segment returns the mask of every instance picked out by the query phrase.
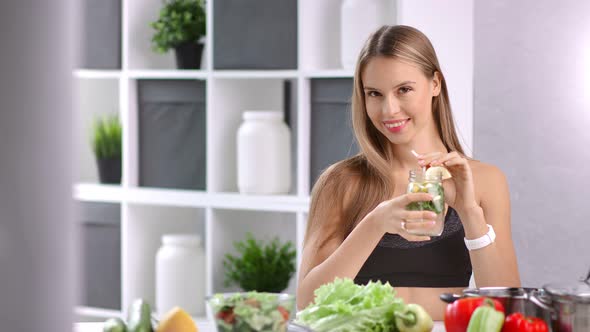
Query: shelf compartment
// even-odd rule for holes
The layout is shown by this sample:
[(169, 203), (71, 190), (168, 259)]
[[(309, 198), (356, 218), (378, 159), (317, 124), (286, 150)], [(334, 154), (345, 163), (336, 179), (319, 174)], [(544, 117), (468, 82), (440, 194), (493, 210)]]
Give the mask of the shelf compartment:
[(157, 20), (163, 2), (159, 0), (125, 0), (127, 8), (128, 17), (126, 19), (127, 49), (128, 69), (167, 69), (171, 70), (176, 68), (175, 60), (173, 51), (163, 54), (157, 53), (152, 50), (151, 40), (155, 30), (150, 26), (150, 22)]
[(139, 186), (200, 190), (206, 189), (206, 82), (196, 80), (139, 80), (138, 84), (139, 144)]
[(217, 1), (213, 3), (213, 64), (215, 69), (297, 69), (297, 0), (284, 0), (280, 1), (266, 0), (234, 1)]
[(81, 45), (80, 68), (95, 69), (121, 69), (121, 0), (84, 0), (81, 7), (83, 18), (80, 22), (82, 22), (84, 34), (80, 39)]
[(76, 207), (76, 212), (81, 238), (82, 270), (81, 304), (85, 306), (105, 308), (112, 310), (120, 310), (121, 288), (121, 242), (120, 225), (121, 213), (120, 204), (88, 202), (77, 202)]
[(297, 175), (296, 171), (297, 159), (297, 105), (295, 96), (297, 96), (297, 85), (295, 80), (271, 79), (220, 79), (213, 79), (212, 94), (212, 102), (209, 107), (210, 136), (208, 138), (208, 145), (210, 163), (208, 167), (210, 179), (209, 186), (212, 192), (238, 192), (237, 183), (237, 132), (242, 122), (242, 113), (247, 110), (275, 110), (284, 112), (286, 124), (290, 127), (291, 137), (291, 159), (292, 171), (291, 176), (292, 180), (290, 194), (295, 194), (297, 186)]
[[(300, 17), (299, 24), (299, 46), (301, 49), (300, 69), (306, 70), (337, 70), (342, 69), (340, 57), (340, 40), (341, 6), (343, 1), (339, 0), (299, 0), (299, 13)], [(395, 24), (397, 16), (396, 9), (398, 0), (377, 0), (380, 8), (381, 17), (379, 19), (379, 26), (385, 24)]]
[[(165, 234), (199, 234), (202, 240), (202, 248), (207, 248), (207, 243), (210, 239), (205, 236), (205, 209), (167, 207), (148, 205), (124, 204), (123, 208), (122, 241), (123, 299), (123, 307), (127, 308), (132, 301), (138, 298), (144, 298), (155, 307), (155, 262), (157, 252), (161, 245), (161, 237)], [(203, 270), (203, 281), (207, 282), (207, 273)]]
[[(149, 24), (157, 20), (164, 2), (160, 0), (125, 0), (128, 15), (125, 27), (125, 32), (127, 35), (128, 69), (166, 69), (173, 70), (177, 68), (173, 49), (164, 54), (156, 53), (152, 48), (151, 41), (155, 31)], [(201, 68), (205, 68), (207, 50), (208, 45), (205, 45), (201, 63)]]
[(311, 105), (310, 162), (310, 189), (319, 176), (327, 167), (336, 162), (355, 155), (359, 151), (352, 129), (350, 98), (351, 100), (353, 84), (352, 79), (342, 78), (338, 79), (313, 79), (311, 83)]
[[(213, 276), (215, 276), (213, 283), (213, 293), (239, 291), (237, 286), (224, 287), (224, 283), (225, 277), (223, 265), (223, 261), (225, 254), (229, 253), (233, 255), (237, 253), (234, 246), (235, 241), (243, 241), (246, 237), (247, 233), (251, 233), (256, 240), (262, 240), (267, 243), (275, 237), (278, 237), (281, 242), (290, 241), (293, 243), (293, 247), (297, 249), (296, 228), (296, 213), (262, 212), (217, 209), (212, 210), (212, 236), (217, 240), (212, 243), (212, 257), (215, 259), (212, 262)], [(296, 274), (294, 274), (285, 292), (295, 295)]]
[(76, 80), (75, 108), (77, 113), (75, 119), (76, 123), (75, 128), (77, 137), (75, 143), (78, 169), (75, 179), (78, 182), (83, 182), (98, 183), (98, 173), (95, 156), (92, 147), (91, 139), (92, 137), (92, 125), (95, 118), (99, 116), (110, 115), (119, 115), (119, 79), (83, 79), (81, 78)]

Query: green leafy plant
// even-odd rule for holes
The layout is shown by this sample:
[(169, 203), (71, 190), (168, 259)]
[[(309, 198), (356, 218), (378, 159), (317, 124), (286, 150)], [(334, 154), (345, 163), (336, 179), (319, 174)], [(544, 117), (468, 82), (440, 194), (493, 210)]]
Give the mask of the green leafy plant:
[(276, 237), (269, 244), (265, 244), (254, 239), (251, 234), (248, 234), (246, 240), (234, 243), (234, 245), (239, 254), (238, 258), (230, 254), (226, 254), (223, 263), (226, 278), (225, 283), (226, 287), (232, 285), (238, 285), (245, 291), (273, 292), (278, 293), (286, 289), (291, 278), (295, 271), (295, 264), (296, 252), (290, 240), (282, 245)]
[(149, 24), (156, 31), (152, 38), (152, 47), (154, 51), (161, 53), (165, 53), (172, 48), (174, 48), (183, 43), (188, 42), (192, 42), (197, 43), (206, 33), (206, 15), (203, 0), (170, 0), (165, 2), (159, 14), (159, 19)]
[(94, 152), (97, 159), (108, 159), (121, 158), (122, 148), (122, 129), (117, 116), (115, 115), (108, 115), (103, 117), (98, 117), (94, 119), (93, 127), (92, 146)]

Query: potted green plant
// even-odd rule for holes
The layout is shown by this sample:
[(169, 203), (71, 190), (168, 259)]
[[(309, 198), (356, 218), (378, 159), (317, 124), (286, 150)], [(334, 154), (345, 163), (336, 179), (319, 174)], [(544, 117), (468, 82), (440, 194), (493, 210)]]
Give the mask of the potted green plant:
[(235, 242), (234, 245), (240, 255), (234, 256), (226, 253), (223, 263), (225, 271), (225, 286), (237, 285), (244, 291), (254, 291), (279, 293), (286, 289), (291, 278), (295, 271), (295, 264), (296, 252), (291, 242), (281, 243), (276, 237), (269, 243), (264, 245), (264, 242), (255, 240), (250, 233), (244, 241)]
[(107, 116), (95, 118), (93, 125), (92, 146), (98, 168), (99, 178), (101, 183), (117, 184), (121, 182), (122, 140), (122, 128), (116, 115), (107, 115)]
[(152, 48), (159, 53), (167, 53), (171, 48), (175, 50), (177, 65), (179, 69), (199, 69), (204, 46), (201, 42), (202, 37), (206, 35), (206, 17), (204, 0), (167, 0), (160, 11), (158, 19), (149, 25), (156, 30), (152, 38)]

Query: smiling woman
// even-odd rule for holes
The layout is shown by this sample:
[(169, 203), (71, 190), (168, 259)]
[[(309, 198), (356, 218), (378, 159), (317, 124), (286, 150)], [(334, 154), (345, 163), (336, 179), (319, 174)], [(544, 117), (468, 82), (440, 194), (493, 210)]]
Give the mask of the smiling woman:
[[(352, 101), (352, 120), (355, 135), (361, 151), (358, 155), (334, 164), (323, 173), (314, 186), (301, 264), (297, 294), (299, 309), (307, 306), (313, 299), (314, 290), (337, 277), (351, 278), (359, 285), (378, 280), (390, 283), (406, 302), (417, 303), (425, 307), (434, 319), (442, 319), (445, 305), (438, 299), (442, 292), (459, 292), (468, 285), (473, 272), (477, 286), (519, 286), (520, 282), (510, 230), (510, 207), (508, 187), (503, 173), (495, 167), (466, 157), (457, 137), (445, 79), (430, 41), (420, 31), (408, 26), (384, 26), (370, 36), (359, 56), (355, 73)], [(444, 166), (452, 176), (443, 181), (444, 193), (444, 229), (440, 237), (421, 236), (435, 225), (436, 214), (430, 211), (410, 211), (405, 207), (412, 202), (432, 201), (434, 197), (427, 193), (406, 193), (408, 182), (407, 175), (412, 168)], [(411, 223), (407, 220), (422, 220)]]

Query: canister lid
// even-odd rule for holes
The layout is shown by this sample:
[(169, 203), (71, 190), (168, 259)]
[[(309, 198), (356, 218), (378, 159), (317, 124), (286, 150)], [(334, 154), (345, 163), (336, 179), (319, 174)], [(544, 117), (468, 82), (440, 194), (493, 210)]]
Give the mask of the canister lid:
[(246, 120), (278, 120), (282, 121), (283, 119), (283, 113), (282, 111), (270, 110), (248, 110), (243, 112), (243, 119)]
[(201, 239), (199, 235), (195, 234), (166, 234), (162, 236), (162, 244), (166, 245), (187, 246), (194, 247), (201, 245)]
[(543, 287), (548, 294), (553, 298), (559, 300), (578, 302), (590, 303), (590, 284), (581, 280), (580, 282), (562, 283), (554, 283), (548, 284)]

